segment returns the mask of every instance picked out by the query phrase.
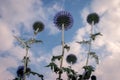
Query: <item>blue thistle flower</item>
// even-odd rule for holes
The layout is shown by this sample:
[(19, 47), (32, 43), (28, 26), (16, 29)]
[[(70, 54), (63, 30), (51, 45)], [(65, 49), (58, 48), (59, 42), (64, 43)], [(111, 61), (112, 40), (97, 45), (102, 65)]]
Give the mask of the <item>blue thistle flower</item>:
[(87, 16), (87, 22), (91, 25), (93, 21), (94, 23), (95, 24), (99, 22), (99, 17), (97, 13), (92, 13)]
[(17, 73), (17, 76), (23, 78), (24, 76), (24, 66), (19, 66), (16, 73)]
[(33, 26), (34, 34), (38, 34), (36, 33), (40, 32), (44, 30), (44, 24), (42, 22), (38, 21), (34, 23)]
[(66, 11), (61, 11), (57, 13), (54, 18), (54, 23), (58, 29), (62, 30), (62, 24), (64, 24), (64, 29), (67, 30), (72, 27), (73, 23), (73, 19), (70, 13)]
[(75, 64), (77, 60), (77, 57), (73, 54), (69, 54), (66, 59), (66, 61), (70, 64)]
[(92, 75), (91, 78), (91, 80), (97, 80), (96, 76), (94, 75)]
[[(16, 73), (18, 74), (16, 75), (20, 78), (24, 78), (24, 66), (19, 66)], [(31, 71), (31, 69), (27, 67), (26, 70), (25, 74), (29, 75), (29, 74)]]

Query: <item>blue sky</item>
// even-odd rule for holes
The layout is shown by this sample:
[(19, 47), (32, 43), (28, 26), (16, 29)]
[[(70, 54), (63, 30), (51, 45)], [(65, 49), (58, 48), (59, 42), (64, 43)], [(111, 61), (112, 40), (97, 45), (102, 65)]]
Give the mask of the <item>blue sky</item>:
[[(100, 0), (102, 1), (96, 0), (43, 0), (0, 0), (0, 53), (0, 80), (9, 80), (13, 79), (16, 75), (16, 71), (18, 66), (23, 64), (21, 61), (23, 57), (25, 54), (25, 49), (24, 49), (20, 46), (18, 44), (16, 40), (13, 36), (13, 35), (27, 39), (31, 38), (33, 35), (33, 31), (32, 27), (35, 21), (41, 21), (44, 23), (45, 27), (44, 31), (43, 31), (36, 36), (37, 40), (38, 39), (44, 40), (42, 44), (39, 44), (33, 45), (29, 51), (29, 55), (31, 60), (29, 66), (33, 70), (45, 75), (45, 80), (55, 80), (55, 79), (58, 75), (54, 74), (49, 68), (43, 67), (45, 66), (49, 63), (52, 56), (53, 55), (57, 55), (61, 54), (61, 31), (56, 28), (53, 22), (53, 19), (56, 13), (62, 10), (64, 10), (70, 12), (73, 17), (74, 22), (72, 28), (67, 31), (65, 31), (65, 41), (71, 48), (69, 52), (65, 52), (65, 54), (63, 66), (69, 66), (65, 60), (66, 56), (71, 53), (75, 54), (78, 58), (77, 63), (73, 65), (73, 69), (75, 69), (75, 71), (79, 71), (79, 73), (83, 73), (82, 67), (85, 63), (87, 50), (82, 46), (74, 42), (83, 40), (88, 35), (90, 30), (90, 26), (86, 21), (86, 17), (91, 13), (96, 12), (100, 17), (100, 22), (96, 25), (95, 26), (95, 32), (99, 32), (100, 31), (103, 35), (102, 37), (98, 37), (96, 41), (95, 40), (92, 46), (92, 50), (96, 51), (97, 55), (99, 56), (100, 62), (101, 63), (97, 65), (95, 64), (93, 65), (97, 67), (94, 73), (97, 77), (98, 80), (119, 80), (120, 78), (120, 68), (119, 70), (120, 64), (119, 65), (120, 61), (119, 55), (120, 51), (120, 26), (119, 28), (120, 22), (120, 1), (118, 0)], [(31, 78), (35, 80), (39, 80), (40, 79), (36, 76), (30, 76), (29, 80)], [(92, 64), (96, 62), (92, 59), (90, 59), (90, 63), (88, 64)], [(65, 73), (62, 78), (66, 78)]]

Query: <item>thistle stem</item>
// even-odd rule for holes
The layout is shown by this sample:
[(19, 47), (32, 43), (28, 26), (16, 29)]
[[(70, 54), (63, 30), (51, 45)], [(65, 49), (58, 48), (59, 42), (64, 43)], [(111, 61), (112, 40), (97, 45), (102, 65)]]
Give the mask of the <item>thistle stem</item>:
[(26, 47), (26, 53), (24, 61), (24, 80), (26, 80), (26, 75), (27, 63), (28, 59), (27, 61), (28, 49), (28, 47)]
[[(62, 67), (64, 54), (64, 24), (62, 24), (62, 56), (60, 64), (60, 70)], [(61, 73), (59, 73), (59, 79), (61, 79)]]
[[(86, 63), (86, 67), (88, 65), (90, 53), (92, 46), (92, 38), (90, 37), (90, 40), (88, 52)], [(91, 30), (90, 35), (94, 34), (93, 33), (93, 29), (94, 21), (92, 21), (91, 28)]]

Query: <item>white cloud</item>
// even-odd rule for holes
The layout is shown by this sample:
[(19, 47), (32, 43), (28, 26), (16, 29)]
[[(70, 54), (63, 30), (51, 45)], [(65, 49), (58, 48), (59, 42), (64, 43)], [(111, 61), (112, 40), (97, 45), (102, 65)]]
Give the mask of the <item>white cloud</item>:
[(0, 51), (5, 51), (9, 49), (13, 46), (13, 40), (12, 33), (8, 27), (9, 26), (4, 23), (2, 21), (0, 24), (0, 37), (1, 35), (0, 39), (1, 37), (0, 42), (1, 45), (0, 46)]
[(19, 27), (17, 26), (21, 23), (22, 23), (25, 25), (23, 26), (26, 31), (29, 32), (31, 31), (33, 23), (36, 21), (41, 21), (45, 24), (49, 24), (44, 26), (47, 28), (45, 29), (48, 29), (50, 34), (54, 34), (59, 32), (58, 31), (57, 29), (52, 26), (54, 26), (53, 23), (53, 15), (55, 15), (55, 13), (61, 9), (60, 4), (58, 4), (56, 3), (49, 7), (44, 6), (41, 0), (34, 1), (32, 0), (26, 1), (28, 0), (21, 1), (17, 0), (14, 0), (10, 1), (4, 1), (0, 2), (2, 3), (0, 6), (0, 13), (2, 17), (1, 18), (2, 21), (8, 23), (12, 30), (16, 30), (16, 26), (17, 27), (17, 31), (15, 32), (17, 32)]
[(99, 1), (97, 0), (93, 0), (92, 5), (91, 3), (91, 8), (93, 11), (97, 11), (97, 12), (102, 14), (109, 10), (113, 9), (114, 8), (119, 8), (120, 3), (119, 0), (114, 0), (116, 1), (112, 0), (111, 1), (107, 0), (103, 0)]
[[(1, 56), (0, 60), (0, 64), (1, 62), (0, 67), (0, 76), (1, 74), (0, 80), (13, 79), (14, 77), (14, 75), (6, 69), (13, 67), (11, 68), (13, 68), (17, 67), (17, 63), (13, 57), (8, 57), (10, 56), (7, 57), (3, 58), (5, 57), (2, 58)], [(9, 61), (8, 62), (8, 60), (9, 60)]]
[(50, 30), (49, 33), (51, 35), (61, 32), (54, 26), (56, 25), (52, 22), (54, 22), (54, 17), (56, 14), (55, 13), (60, 11), (62, 9), (60, 5), (61, 4), (56, 3), (51, 6), (52, 7), (46, 8), (46, 13), (50, 13), (48, 14), (46, 14), (48, 19), (45, 21), (45, 24), (47, 24), (46, 27)]
[(101, 61), (101, 62), (97, 68), (96, 70), (96, 74), (98, 77), (98, 79), (105, 80), (107, 79), (112, 80), (114, 79), (119, 80), (119, 76), (120, 72), (119, 67), (120, 67), (119, 62), (120, 62), (119, 55), (120, 51), (119, 50), (119, 46), (118, 46), (113, 43), (110, 45), (108, 46), (110, 46), (109, 49), (109, 50), (112, 54), (108, 56), (107, 56), (102, 60)]

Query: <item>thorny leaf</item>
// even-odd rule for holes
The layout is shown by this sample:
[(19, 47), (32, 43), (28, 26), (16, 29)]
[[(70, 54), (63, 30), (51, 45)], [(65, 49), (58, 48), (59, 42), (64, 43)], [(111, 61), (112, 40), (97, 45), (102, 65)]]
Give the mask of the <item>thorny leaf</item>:
[(36, 72), (31, 71), (30, 73), (33, 75), (37, 75), (39, 77), (43, 80), (45, 80), (43, 78), (44, 76), (43, 75)]
[(92, 71), (85, 71), (83, 79), (89, 79), (92, 73)]
[(16, 36), (13, 36), (20, 44), (23, 48), (30, 48), (24, 39), (20, 38)]
[(73, 69), (69, 68), (62, 67), (62, 70), (68, 74), (71, 74), (69, 73), (75, 74), (75, 71)]
[(50, 64), (45, 67), (50, 67), (52, 71), (53, 70), (56, 74), (57, 73), (61, 71), (55, 63), (51, 62)]
[(102, 35), (99, 31), (98, 33), (93, 34), (92, 33), (90, 37), (92, 40), (96, 40), (95, 39), (98, 35), (102, 36)]
[(78, 80), (77, 77), (77, 75), (75, 75), (69, 74), (68, 77), (69, 79), (67, 80)]
[(87, 41), (84, 40), (79, 42), (78, 41), (75, 43), (84, 44), (89, 44), (91, 42), (89, 40)]
[(85, 70), (84, 74), (82, 75), (83, 79), (89, 79), (91, 75), (91, 74), (94, 70), (94, 67), (90, 65), (89, 66), (85, 66), (83, 67)]
[(30, 45), (30, 44), (37, 43), (42, 43), (44, 41), (40, 40), (37, 40), (33, 38), (32, 38), (27, 41), (25, 42)]
[(75, 74), (75, 71), (73, 69), (69, 68), (62, 67), (61, 69), (59, 68), (58, 67), (55, 63), (51, 62), (50, 64), (45, 67), (51, 67), (51, 71), (52, 70), (56, 73), (62, 73), (63, 71), (67, 73), (68, 74)]
[(68, 52), (70, 50), (70, 46), (68, 46), (67, 43), (64, 47)]
[(99, 59), (95, 52), (90, 52), (90, 55), (95, 59), (97, 64), (99, 64)]
[(94, 71), (94, 67), (90, 65), (88, 66), (83, 66), (83, 70), (84, 69), (88, 71)]
[(70, 80), (76, 80), (76, 73), (73, 69), (64, 67), (62, 67), (62, 70), (67, 73), (68, 76)]
[(40, 40), (37, 40), (33, 38), (32, 38), (28, 40), (27, 41), (16, 36), (12, 36), (20, 43), (20, 46), (21, 44), (23, 48), (30, 48), (30, 45), (34, 43), (42, 43), (44, 41)]
[(62, 58), (62, 55), (58, 55), (60, 56), (53, 56), (51, 60), (51, 61), (55, 61), (56, 59), (59, 60)]

